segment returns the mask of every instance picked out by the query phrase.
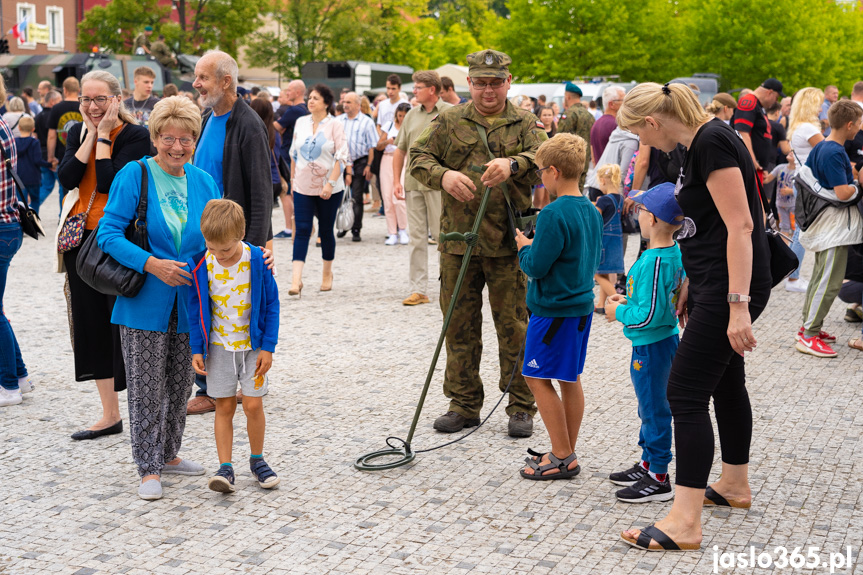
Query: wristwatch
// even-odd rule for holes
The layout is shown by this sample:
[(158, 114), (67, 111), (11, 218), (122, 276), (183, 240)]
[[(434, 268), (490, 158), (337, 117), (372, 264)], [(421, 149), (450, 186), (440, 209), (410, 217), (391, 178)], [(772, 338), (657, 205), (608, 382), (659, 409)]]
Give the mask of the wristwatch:
[(334, 189), (335, 185), (336, 187), (337, 181), (333, 180), (327, 180), (327, 183), (333, 187)]
[(738, 293), (727, 293), (727, 302), (732, 303), (749, 302), (751, 301), (751, 297), (747, 295)]
[(515, 159), (511, 159), (510, 162), (511, 174), (514, 175), (518, 172), (519, 167), (518, 163)]

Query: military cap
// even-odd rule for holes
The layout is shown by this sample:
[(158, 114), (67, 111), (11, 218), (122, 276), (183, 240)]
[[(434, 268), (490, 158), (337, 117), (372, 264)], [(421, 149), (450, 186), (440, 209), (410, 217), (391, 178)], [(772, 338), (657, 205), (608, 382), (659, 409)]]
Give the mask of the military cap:
[(153, 27), (148, 25), (143, 29), (146, 31), (152, 32), (153, 31)]
[(566, 82), (565, 87), (565, 92), (568, 92), (576, 94), (581, 97), (583, 94), (582, 90), (573, 82)]
[(467, 61), (469, 68), (468, 76), (471, 78), (490, 77), (506, 79), (509, 75), (508, 65), (513, 61), (507, 54), (493, 50), (484, 50), (467, 55)]

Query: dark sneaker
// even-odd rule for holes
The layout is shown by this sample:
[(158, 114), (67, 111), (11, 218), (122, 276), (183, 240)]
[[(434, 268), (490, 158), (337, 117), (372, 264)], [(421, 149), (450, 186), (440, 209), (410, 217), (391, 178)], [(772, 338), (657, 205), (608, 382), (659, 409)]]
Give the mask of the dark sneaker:
[(620, 486), (630, 486), (634, 484), (642, 478), (648, 475), (648, 471), (643, 468), (640, 463), (636, 463), (633, 467), (623, 471), (611, 473), (609, 476), (609, 480), (613, 483)]
[(231, 493), (235, 491), (234, 485), (235, 481), (234, 472), (232, 466), (222, 465), (214, 476), (209, 479), (208, 486), (211, 490), (223, 493)]
[(347, 230), (342, 230), (344, 231), (339, 231), (335, 234), (337, 238), (341, 238), (345, 237), (348, 232)]
[(478, 426), (480, 422), (480, 418), (467, 418), (453, 411), (448, 411), (447, 413), (439, 417), (434, 421), (433, 428), (444, 433), (455, 433), (467, 427), (473, 427)]
[(292, 236), (292, 231), (288, 229), (286, 229), (274, 235), (274, 238), (279, 239), (284, 239), (291, 238)]
[(533, 420), (532, 416), (525, 412), (516, 412), (510, 416), (508, 427), (508, 434), (510, 437), (521, 438), (530, 437), (533, 432)]
[(674, 492), (667, 475), (665, 481), (661, 483), (654, 479), (648, 474), (647, 474), (634, 484), (616, 492), (617, 498), (621, 501), (629, 503), (642, 503), (658, 501), (668, 501), (674, 497)]
[(266, 489), (270, 489), (278, 485), (280, 480), (263, 458), (250, 458), (250, 467), (251, 471), (256, 478), (260, 486)]
[(845, 313), (844, 320), (850, 323), (858, 323), (863, 321), (863, 310), (860, 306), (855, 304), (854, 306), (847, 308)]

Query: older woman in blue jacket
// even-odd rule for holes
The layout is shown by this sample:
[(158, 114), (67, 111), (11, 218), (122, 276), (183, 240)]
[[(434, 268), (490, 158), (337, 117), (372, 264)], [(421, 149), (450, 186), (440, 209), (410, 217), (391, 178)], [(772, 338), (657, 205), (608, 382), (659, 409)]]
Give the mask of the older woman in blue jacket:
[(194, 103), (183, 97), (169, 97), (156, 104), (149, 118), (149, 131), (158, 155), (141, 160), (148, 177), (147, 225), (150, 251), (145, 251), (125, 238), (125, 230), (136, 217), (142, 179), (142, 165), (136, 162), (128, 165), (116, 175), (98, 232), (99, 246), (123, 265), (148, 275), (139, 294), (133, 298), (117, 297), (111, 321), (120, 326), (122, 352), (126, 364), (132, 452), (141, 480), (138, 493), (142, 499), (159, 499), (162, 495), (161, 474), (202, 475), (204, 471), (202, 465), (178, 458), (186, 417), (186, 404), (194, 382), (185, 287), (191, 285), (191, 271), (185, 262), (206, 248), (199, 226), (202, 212), (208, 201), (222, 196), (209, 174), (189, 164), (201, 126), (201, 115)]

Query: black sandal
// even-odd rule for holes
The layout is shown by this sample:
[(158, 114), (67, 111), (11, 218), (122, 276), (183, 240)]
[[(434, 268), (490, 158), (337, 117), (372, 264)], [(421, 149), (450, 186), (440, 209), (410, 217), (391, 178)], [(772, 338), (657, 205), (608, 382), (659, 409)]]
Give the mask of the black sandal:
[[(641, 529), (637, 539), (632, 539), (621, 533), (621, 539), (628, 544), (633, 547), (647, 551), (697, 551), (702, 547), (698, 544), (678, 544), (653, 524)], [(655, 541), (659, 547), (650, 547), (651, 540)]]
[[(568, 479), (578, 475), (581, 469), (579, 465), (572, 469), (568, 468), (569, 464), (578, 459), (574, 452), (564, 460), (561, 460), (552, 453), (547, 453), (550, 463), (545, 465), (540, 466), (541, 456), (545, 455), (530, 450), (527, 452), (540, 456), (539, 461), (530, 457), (525, 458), (525, 463), (535, 472), (532, 474), (527, 474), (524, 469), (520, 470), (520, 475), (527, 479), (540, 481), (545, 480)], [(556, 469), (560, 472), (546, 475), (544, 473)]]
[(751, 507), (751, 502), (745, 503), (735, 499), (729, 500), (719, 494), (709, 485), (705, 490), (703, 505), (708, 506), (713, 505), (726, 507), (747, 509)]

